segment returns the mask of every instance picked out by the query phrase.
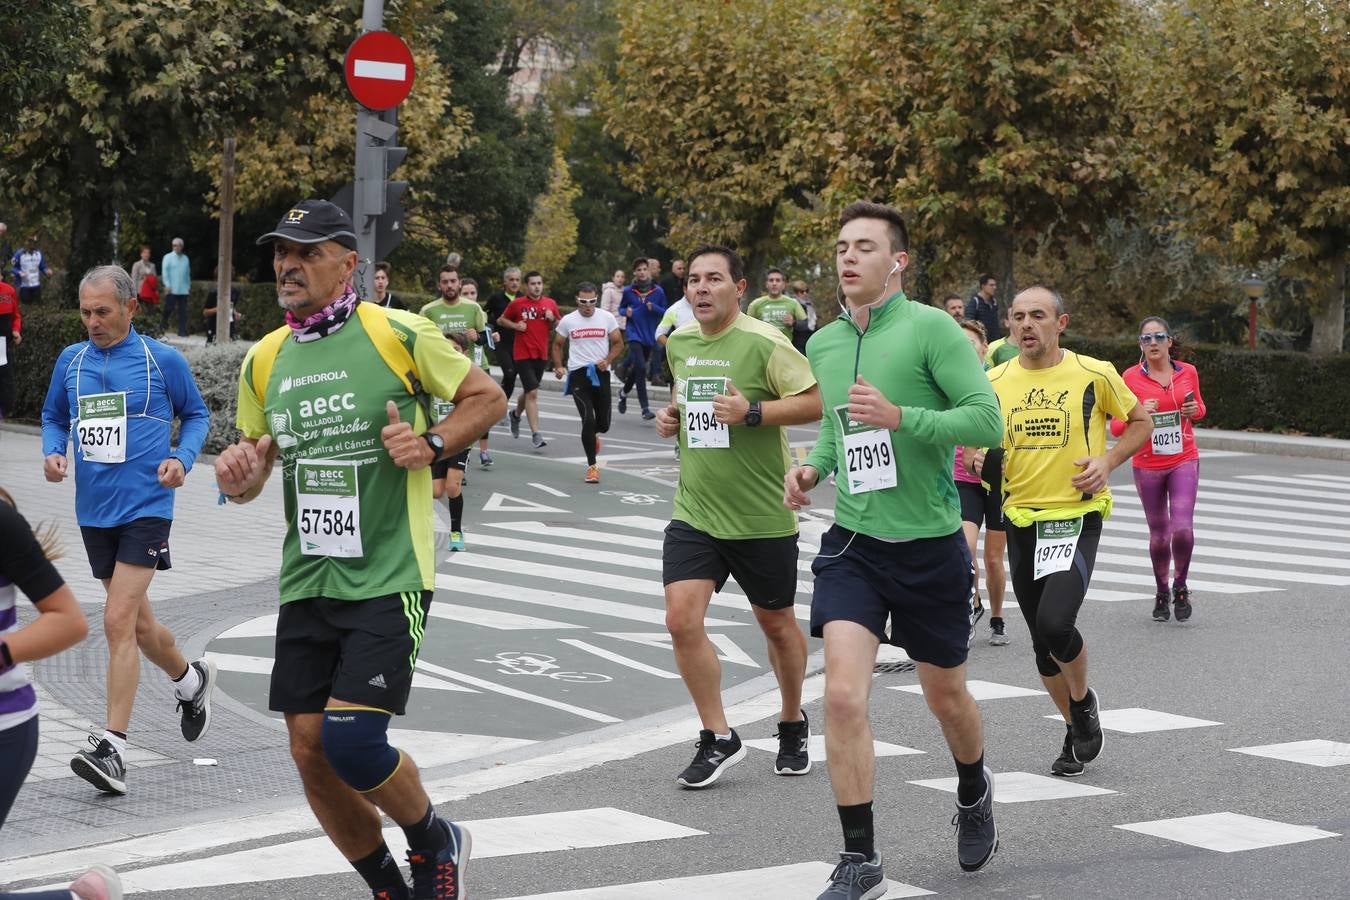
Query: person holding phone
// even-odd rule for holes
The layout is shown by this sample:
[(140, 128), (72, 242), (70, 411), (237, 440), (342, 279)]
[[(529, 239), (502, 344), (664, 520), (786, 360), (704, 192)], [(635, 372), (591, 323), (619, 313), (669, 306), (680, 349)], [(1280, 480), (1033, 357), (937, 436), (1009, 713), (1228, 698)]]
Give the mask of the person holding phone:
[[(1152, 618), (1165, 623), (1174, 614), (1178, 622), (1187, 621), (1193, 612), (1187, 576), (1194, 545), (1193, 514), (1198, 489), (1199, 457), (1192, 424), (1206, 415), (1196, 367), (1174, 358), (1182, 353), (1181, 339), (1171, 331), (1166, 320), (1152, 315), (1141, 322), (1139, 337), (1142, 360), (1122, 373), (1122, 378), (1154, 420), (1152, 439), (1133, 456), (1133, 476), (1150, 531), (1150, 553), (1157, 589)], [(1111, 432), (1118, 437), (1124, 430), (1125, 422), (1112, 420)]]

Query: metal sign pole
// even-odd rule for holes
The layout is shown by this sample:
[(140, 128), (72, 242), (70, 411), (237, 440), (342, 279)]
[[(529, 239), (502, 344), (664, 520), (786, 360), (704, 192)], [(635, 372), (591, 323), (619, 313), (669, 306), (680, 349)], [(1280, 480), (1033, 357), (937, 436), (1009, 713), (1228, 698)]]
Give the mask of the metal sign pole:
[[(376, 223), (384, 204), (384, 160), (371, 139), (379, 133), (384, 125), (377, 114), (360, 105), (356, 116), (355, 167), (355, 185), (352, 213), (353, 222), (357, 232), (358, 256), (357, 269), (353, 279), (356, 292), (363, 299), (373, 296), (373, 280), (376, 249)], [(383, 29), (384, 0), (363, 0), (363, 33)], [(393, 136), (390, 132), (384, 139)]]

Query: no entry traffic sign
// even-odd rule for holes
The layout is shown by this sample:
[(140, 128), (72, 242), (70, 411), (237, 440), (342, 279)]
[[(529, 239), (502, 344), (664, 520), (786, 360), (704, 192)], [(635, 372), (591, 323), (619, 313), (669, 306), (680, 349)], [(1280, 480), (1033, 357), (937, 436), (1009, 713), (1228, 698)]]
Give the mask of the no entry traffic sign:
[(368, 109), (380, 111), (396, 107), (410, 92), (414, 79), (414, 63), (412, 55), (406, 44), (397, 36), (387, 31), (370, 31), (355, 40), (347, 52), (345, 62), (345, 79), (350, 91), (356, 100)]

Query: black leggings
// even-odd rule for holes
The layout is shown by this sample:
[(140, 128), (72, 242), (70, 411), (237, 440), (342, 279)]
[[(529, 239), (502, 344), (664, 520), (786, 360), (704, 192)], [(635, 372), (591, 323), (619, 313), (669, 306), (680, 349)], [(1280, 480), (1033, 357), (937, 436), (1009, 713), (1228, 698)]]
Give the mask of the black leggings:
[(651, 350), (650, 346), (631, 340), (628, 345), (628, 351), (627, 362), (629, 369), (622, 388), (622, 393), (626, 394), (636, 385), (640, 408), (645, 412), (649, 407), (647, 393), (647, 383), (646, 376)]
[(21, 724), (0, 732), (0, 775), (0, 827), (2, 827), (11, 809), (19, 791), (33, 764), (37, 749), (39, 728), (38, 717), (34, 716)]
[(516, 371), (513, 354), (513, 343), (504, 343), (498, 342), (495, 352), (498, 364), (502, 372), (501, 386), (509, 402), (514, 391), (516, 380)]
[(1090, 581), (1102, 528), (1101, 515), (1095, 512), (1085, 515), (1072, 564), (1068, 570), (1051, 574), (1039, 580), (1034, 580), (1034, 558), (1037, 532), (1035, 523), (1028, 527), (1019, 527), (1007, 522), (1007, 538), (1012, 584), (1021, 612), (1030, 630), (1038, 670), (1042, 676), (1052, 677), (1060, 673), (1058, 661), (1071, 662), (1082, 652), (1084, 642), (1076, 627), (1076, 619)]
[(608, 432), (611, 421), (611, 377), (608, 371), (599, 372), (600, 386), (593, 385), (585, 368), (569, 372), (568, 383), (582, 423), (581, 440), (589, 465), (596, 465), (596, 434)]

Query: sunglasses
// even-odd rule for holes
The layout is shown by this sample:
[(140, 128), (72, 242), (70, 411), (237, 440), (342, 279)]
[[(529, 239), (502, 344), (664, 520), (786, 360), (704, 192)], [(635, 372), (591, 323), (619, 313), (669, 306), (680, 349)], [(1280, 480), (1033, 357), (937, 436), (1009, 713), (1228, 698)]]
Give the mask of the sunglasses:
[(585, 305), (589, 306), (597, 304), (597, 299), (584, 299), (578, 298), (576, 302), (580, 305)]
[(1139, 344), (1146, 345), (1150, 343), (1162, 343), (1166, 341), (1170, 338), (1169, 334), (1164, 332), (1160, 333), (1144, 334), (1139, 336)]

